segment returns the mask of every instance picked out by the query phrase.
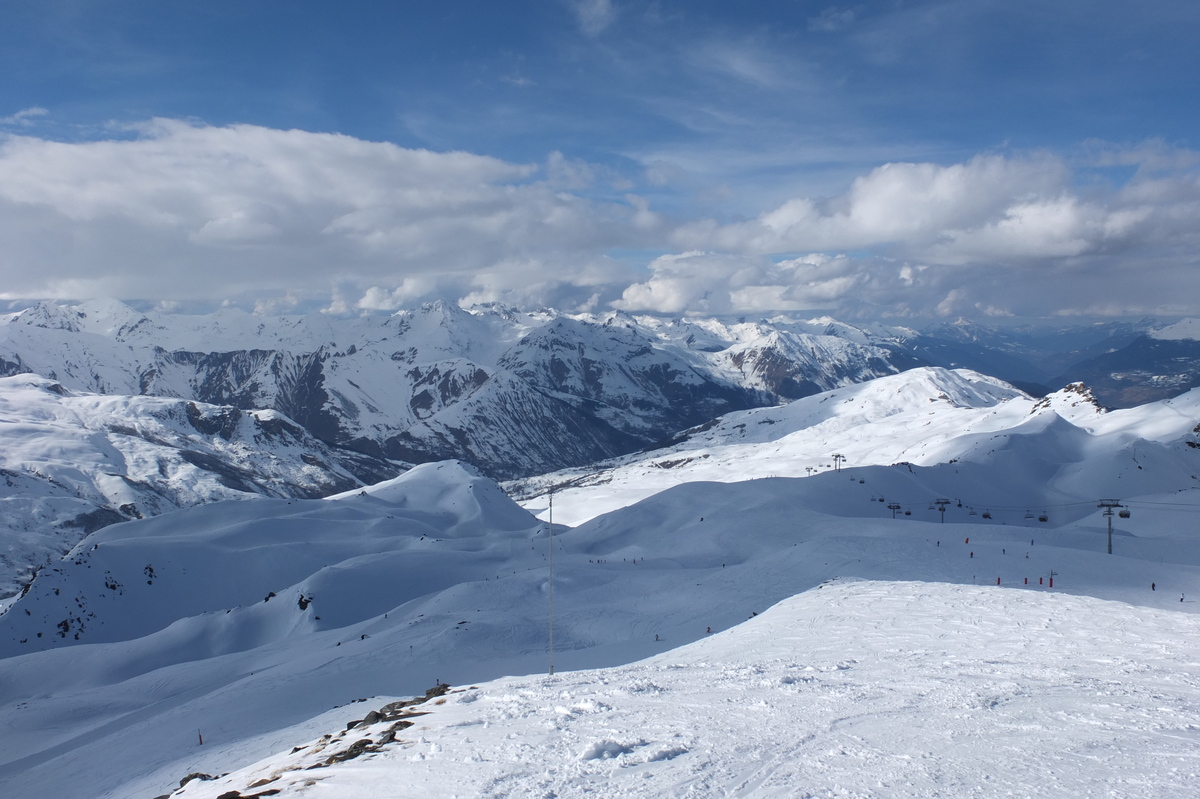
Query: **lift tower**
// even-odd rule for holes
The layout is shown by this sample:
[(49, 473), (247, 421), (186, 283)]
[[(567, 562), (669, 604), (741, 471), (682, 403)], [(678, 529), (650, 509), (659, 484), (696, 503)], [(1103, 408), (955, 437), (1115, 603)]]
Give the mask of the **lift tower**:
[(1107, 554), (1112, 554), (1112, 518), (1114, 509), (1122, 509), (1121, 515), (1123, 519), (1128, 517), (1128, 512), (1118, 499), (1102, 499), (1098, 501), (1097, 507), (1105, 509), (1103, 514), (1107, 519)]

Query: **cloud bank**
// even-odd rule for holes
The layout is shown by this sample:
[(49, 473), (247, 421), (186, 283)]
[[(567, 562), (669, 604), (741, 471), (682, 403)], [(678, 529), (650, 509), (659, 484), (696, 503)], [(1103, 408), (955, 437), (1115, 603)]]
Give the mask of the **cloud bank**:
[[(336, 312), (392, 309), (431, 298), (680, 313), (738, 313), (818, 310), (853, 315), (1199, 313), (1200, 183), (1196, 154), (1154, 142), (1128, 147), (1089, 145), (1075, 154), (984, 154), (959, 164), (886, 163), (859, 176), (835, 197), (795, 196), (746, 220), (673, 218), (655, 211), (627, 178), (598, 186), (605, 171), (552, 152), (541, 164), (519, 164), (465, 152), (433, 152), (339, 135), (241, 125), (219, 127), (156, 119), (103, 141), (63, 142), (12, 133), (0, 141), (0, 298), (84, 298), (96, 296), (179, 301), (260, 300), (266, 308), (317, 302)], [(1120, 167), (1120, 181), (1104, 171)]]

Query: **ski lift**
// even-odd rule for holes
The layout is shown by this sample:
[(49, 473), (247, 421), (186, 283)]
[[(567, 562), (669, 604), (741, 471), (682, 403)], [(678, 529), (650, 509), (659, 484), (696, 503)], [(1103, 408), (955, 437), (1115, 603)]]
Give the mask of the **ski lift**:
[(1120, 518), (1126, 519), (1130, 517), (1130, 511), (1127, 509), (1121, 509), (1118, 514)]
[(1043, 523), (1048, 521), (1048, 517), (1046, 513), (1042, 512), (1038, 517), (1038, 521)]
[(912, 513), (911, 510), (905, 510), (905, 515), (907, 516), (911, 516)]
[(968, 516), (977, 516), (977, 515), (976, 511), (972, 508), (969, 512)]
[(1029, 520), (1034, 518), (1033, 514), (1030, 512), (1028, 510), (1024, 516), (1024, 519)]
[(936, 510), (935, 506), (931, 503), (928, 507), (929, 510)]
[(989, 510), (985, 510), (982, 515), (982, 518), (987, 519), (991, 519), (992, 517)]
[(957, 507), (960, 508), (964, 507), (963, 506), (962, 502), (960, 501), (957, 502)]
[(860, 479), (858, 480), (859, 484), (865, 484), (865, 479)]

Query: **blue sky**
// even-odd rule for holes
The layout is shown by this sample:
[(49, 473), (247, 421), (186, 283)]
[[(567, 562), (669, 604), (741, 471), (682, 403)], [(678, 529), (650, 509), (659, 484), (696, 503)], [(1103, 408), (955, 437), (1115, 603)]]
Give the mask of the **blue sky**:
[(230, 301), (267, 310), (384, 310), (432, 298), (668, 312), (830, 312), (845, 316), (1078, 316), (1199, 313), (1200, 190), (1196, 136), (1200, 89), (1200, 4), (1097, 2), (683, 2), (635, 0), (448, 0), (444, 2), (42, 2), (7, 7), (0, 48), (0, 298), (106, 296), (190, 306)]

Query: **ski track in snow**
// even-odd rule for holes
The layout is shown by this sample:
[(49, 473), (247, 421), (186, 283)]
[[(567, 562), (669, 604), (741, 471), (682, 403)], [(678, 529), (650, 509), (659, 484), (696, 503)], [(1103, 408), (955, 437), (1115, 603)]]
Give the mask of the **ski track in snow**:
[[(280, 791), (280, 796), (391, 797), (668, 797), (1083, 796), (1174, 797), (1193, 795), (1200, 766), (1200, 647), (1200, 618), (1089, 599), (937, 584), (851, 582), (827, 584), (790, 600), (727, 632), (630, 666), (503, 680), (455, 689), (377, 754), (326, 768), (306, 769), (320, 759), (305, 751), (276, 757), (215, 782), (192, 782), (179, 797), (212, 799), (231, 789)], [(383, 724), (353, 729), (345, 741), (379, 736)]]

